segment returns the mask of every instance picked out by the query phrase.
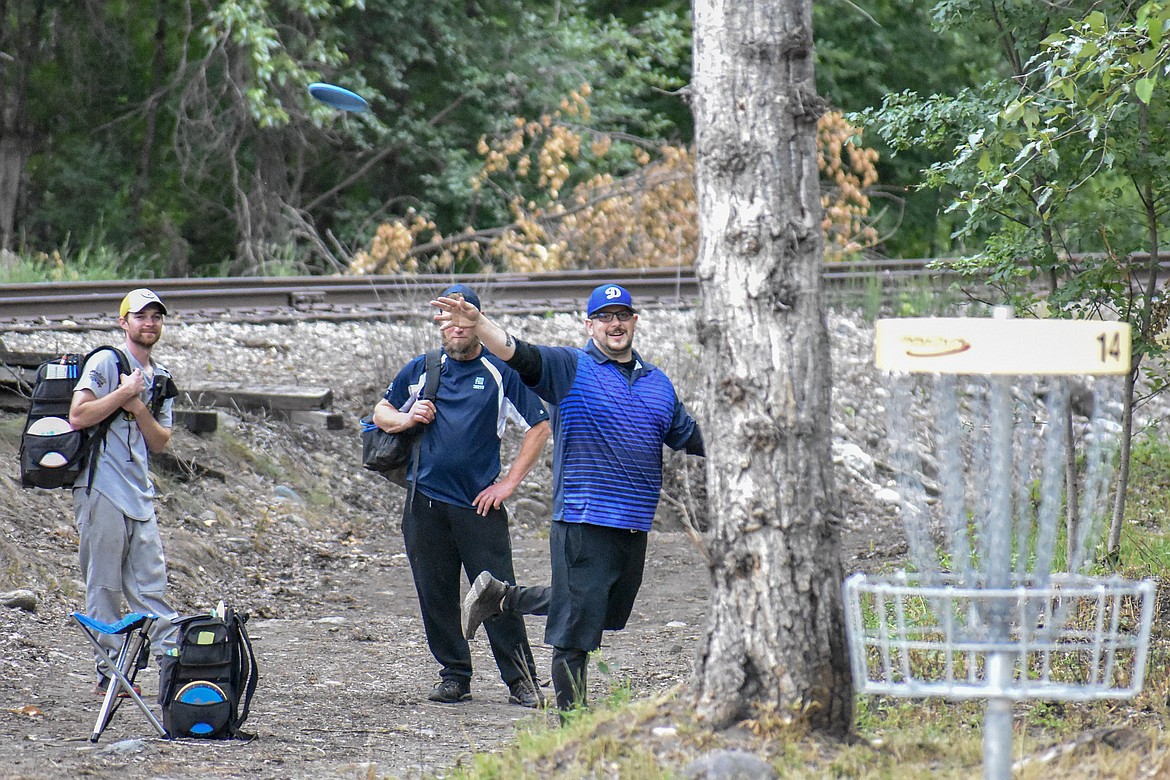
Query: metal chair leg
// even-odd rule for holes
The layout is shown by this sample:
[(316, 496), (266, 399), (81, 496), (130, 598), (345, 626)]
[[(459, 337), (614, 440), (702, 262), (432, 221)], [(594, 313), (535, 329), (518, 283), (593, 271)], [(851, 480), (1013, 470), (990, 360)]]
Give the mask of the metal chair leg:
[[(112, 626), (95, 621), (75, 611), (72, 615), (78, 623), (86, 637), (109, 666), (111, 677), (90, 741), (96, 743), (108, 725), (117, 707), (117, 700), (121, 691), (125, 692), (161, 736), (166, 737), (166, 730), (133, 686), (137, 674), (139, 656), (149, 644), (149, 629), (158, 618), (154, 615), (140, 615), (135, 612)], [(115, 663), (94, 635), (94, 629), (105, 634), (123, 634), (123, 644)]]

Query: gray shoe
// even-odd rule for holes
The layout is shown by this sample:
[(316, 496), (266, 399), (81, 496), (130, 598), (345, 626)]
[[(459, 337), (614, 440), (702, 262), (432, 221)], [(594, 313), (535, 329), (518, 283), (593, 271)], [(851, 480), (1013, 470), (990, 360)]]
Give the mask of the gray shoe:
[(503, 613), (502, 602), (508, 586), (495, 578), (486, 570), (478, 575), (464, 599), (461, 614), (464, 637), (469, 640), (473, 638), (479, 626), (487, 619)]

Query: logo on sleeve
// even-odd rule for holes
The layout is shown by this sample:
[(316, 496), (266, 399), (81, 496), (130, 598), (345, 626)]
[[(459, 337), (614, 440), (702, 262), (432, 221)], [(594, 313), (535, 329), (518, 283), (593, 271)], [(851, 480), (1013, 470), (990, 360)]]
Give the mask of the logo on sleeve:
[(90, 381), (96, 388), (100, 389), (104, 387), (106, 383), (106, 378), (104, 374), (93, 368), (90, 372)]

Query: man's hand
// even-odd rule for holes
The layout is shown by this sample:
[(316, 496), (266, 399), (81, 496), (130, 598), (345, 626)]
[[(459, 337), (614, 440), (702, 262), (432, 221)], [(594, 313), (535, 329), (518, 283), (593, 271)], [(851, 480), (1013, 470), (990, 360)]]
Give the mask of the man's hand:
[(446, 297), (441, 297), (430, 302), (431, 306), (439, 310), (434, 319), (444, 331), (455, 326), (472, 331), (487, 349), (502, 360), (507, 361), (515, 354), (514, 342), (508, 334), (471, 304), (461, 299)]
[(136, 368), (128, 375), (120, 375), (120, 382), (118, 391), (122, 393), (124, 398), (120, 408), (125, 412), (137, 415), (146, 409), (145, 405), (141, 400), (141, 394), (146, 388), (145, 378), (140, 368)]
[(499, 508), (505, 500), (513, 494), (514, 488), (502, 482), (498, 482), (489, 486), (479, 493), (472, 503), (480, 516), (487, 516), (491, 510)]
[(406, 427), (411, 427), (421, 424), (426, 425), (434, 421), (436, 413), (436, 409), (433, 401), (422, 399), (418, 399), (412, 404), (407, 412), (409, 423)]
[(434, 320), (440, 324), (440, 329), (445, 330), (451, 327), (459, 327), (474, 330), (480, 321), (480, 311), (466, 300), (446, 297), (442, 297), (432, 301), (430, 305), (439, 309), (439, 313), (435, 315)]

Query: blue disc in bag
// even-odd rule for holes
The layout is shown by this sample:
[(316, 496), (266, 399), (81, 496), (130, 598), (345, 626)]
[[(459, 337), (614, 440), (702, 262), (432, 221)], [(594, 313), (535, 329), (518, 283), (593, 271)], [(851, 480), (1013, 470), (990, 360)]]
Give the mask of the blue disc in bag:
[[(205, 681), (194, 681), (180, 689), (175, 698), (179, 702), (192, 705), (206, 705), (220, 703), (227, 700), (223, 690), (213, 683)], [(189, 731), (197, 735), (208, 734), (214, 731), (216, 727), (212, 724), (206, 723), (195, 723), (190, 726)]]

